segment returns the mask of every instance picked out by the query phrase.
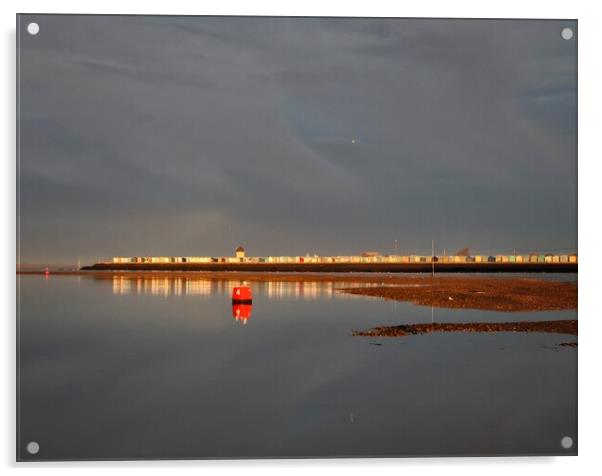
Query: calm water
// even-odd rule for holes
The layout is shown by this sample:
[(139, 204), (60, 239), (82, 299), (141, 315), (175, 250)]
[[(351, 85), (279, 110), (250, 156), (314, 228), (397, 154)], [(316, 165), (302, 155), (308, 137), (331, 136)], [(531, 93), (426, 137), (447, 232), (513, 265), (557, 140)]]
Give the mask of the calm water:
[[(252, 283), (254, 298), (252, 309), (239, 309), (238, 321), (234, 316), (229, 293), (237, 282), (172, 279), (139, 279), (20, 275), (19, 458), (24, 459), (166, 458), (533, 454), (576, 454), (576, 446), (565, 451), (559, 443), (565, 435), (577, 440), (577, 348), (559, 347), (559, 342), (575, 342), (577, 337), (551, 334), (435, 334), (397, 338), (351, 337), (351, 331), (382, 325), (439, 321), (508, 321), (576, 318), (576, 312), (510, 313), (437, 309), (337, 293), (333, 283)], [(41, 452), (31, 457), (24, 449), (28, 441), (38, 441)]]

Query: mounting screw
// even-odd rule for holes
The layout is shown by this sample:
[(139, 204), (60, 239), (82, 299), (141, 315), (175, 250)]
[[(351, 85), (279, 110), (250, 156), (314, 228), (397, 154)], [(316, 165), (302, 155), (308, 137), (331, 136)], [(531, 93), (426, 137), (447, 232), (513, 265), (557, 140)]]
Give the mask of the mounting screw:
[(566, 436), (561, 439), (561, 446), (565, 449), (570, 449), (573, 445), (573, 440), (570, 436)]
[(40, 29), (38, 23), (32, 22), (27, 25), (27, 31), (30, 35), (34, 35), (34, 36), (38, 34)]
[(27, 444), (26, 449), (29, 454), (34, 455), (38, 453), (40, 449), (40, 447), (38, 443), (34, 441), (32, 441)]
[(573, 30), (570, 28), (566, 27), (561, 30), (561, 37), (565, 40), (569, 40), (573, 38)]

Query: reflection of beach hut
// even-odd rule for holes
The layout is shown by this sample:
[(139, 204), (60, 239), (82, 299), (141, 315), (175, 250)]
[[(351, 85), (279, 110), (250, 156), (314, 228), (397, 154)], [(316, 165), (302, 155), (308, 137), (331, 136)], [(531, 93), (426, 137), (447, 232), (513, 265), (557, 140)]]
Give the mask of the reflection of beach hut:
[(552, 263), (553, 255), (551, 254), (546, 254), (544, 259), (545, 261), (545, 263)]
[(542, 255), (538, 255), (537, 260), (538, 263), (545, 263), (545, 255), (541, 254)]
[(477, 255), (473, 258), (475, 258), (475, 262), (480, 263), (483, 261), (483, 256), (479, 255)]
[(509, 257), (505, 255), (503, 255), (502, 254), (501, 259), (503, 263), (508, 263), (509, 261)]
[(563, 263), (568, 263), (568, 255), (561, 255), (560, 258), (560, 262)]
[(555, 263), (559, 263), (560, 261), (560, 257), (558, 255), (554, 255), (552, 258), (552, 262)]
[(537, 261), (537, 256), (536, 254), (533, 254), (529, 255), (529, 262), (532, 263), (536, 263)]
[(510, 255), (508, 258), (510, 263), (516, 263), (516, 256), (514, 255)]
[(522, 263), (524, 261), (523, 256), (519, 255), (517, 255), (516, 258), (516, 263)]
[(577, 263), (578, 259), (577, 254), (572, 254), (568, 256), (569, 260), (569, 263)]

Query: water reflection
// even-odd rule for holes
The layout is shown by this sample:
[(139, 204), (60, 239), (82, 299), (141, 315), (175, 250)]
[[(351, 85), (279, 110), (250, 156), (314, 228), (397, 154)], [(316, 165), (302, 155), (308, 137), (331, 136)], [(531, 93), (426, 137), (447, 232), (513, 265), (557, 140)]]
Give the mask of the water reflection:
[[(227, 295), (231, 293), (232, 288), (241, 284), (241, 280), (213, 280), (204, 278), (186, 277), (127, 276), (120, 275), (111, 277), (113, 294), (119, 295), (140, 294), (149, 294), (157, 296), (194, 296)], [(295, 282), (287, 281), (264, 281), (260, 282), (252, 282), (250, 287), (271, 299), (291, 298), (312, 300), (339, 298), (354, 299), (355, 296), (337, 292), (339, 288), (376, 286), (378, 283), (347, 282), (343, 283), (334, 281), (299, 281)], [(104, 276), (95, 279), (106, 280)]]
[(252, 304), (232, 304), (232, 314), (236, 321), (240, 322), (244, 325), (246, 325), (248, 320), (251, 316), (252, 312)]
[[(19, 276), (19, 457), (34, 460), (24, 449), (29, 441), (40, 441), (42, 459), (192, 458), (357, 456), (497, 454), (575, 454), (560, 447), (562, 436), (577, 436), (577, 351), (569, 347), (578, 338), (540, 332), (457, 333), (435, 332), (426, 337), (387, 339), (352, 337), (351, 330), (432, 321), (432, 308), (338, 293), (336, 289), (350, 283), (304, 283), (303, 289), (295, 282), (250, 282), (256, 303), (247, 316), (231, 306), (231, 291), (237, 280), (220, 281), (191, 276), (82, 275), (80, 287), (75, 276), (53, 277), (48, 280), (35, 276)], [(433, 312), (435, 321), (481, 322), (576, 319), (576, 312), (510, 313), (442, 308)], [(313, 299), (315, 286), (322, 299)], [(210, 295), (185, 297), (189, 293)]]
[(136, 294), (149, 294), (159, 296), (209, 295), (222, 289), (221, 283), (209, 280), (193, 279), (174, 277), (142, 277), (112, 276), (112, 283), (113, 294), (121, 295)]

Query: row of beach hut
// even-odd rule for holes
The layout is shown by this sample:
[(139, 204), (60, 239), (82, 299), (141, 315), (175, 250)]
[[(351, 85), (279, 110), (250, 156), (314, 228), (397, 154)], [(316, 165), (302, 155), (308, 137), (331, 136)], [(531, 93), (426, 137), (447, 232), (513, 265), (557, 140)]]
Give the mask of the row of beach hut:
[(430, 263), (434, 262), (443, 263), (578, 263), (578, 254), (536, 254), (520, 255), (484, 255), (464, 256), (450, 255), (440, 256), (406, 255), (380, 255), (358, 256), (338, 256), (326, 257), (314, 255), (298, 256), (239, 257), (116, 257), (112, 258), (112, 263), (155, 263), (159, 264), (188, 263), (280, 263), (287, 264), (334, 263)]

